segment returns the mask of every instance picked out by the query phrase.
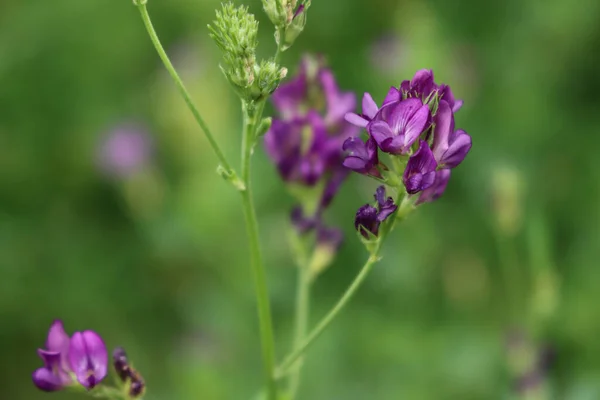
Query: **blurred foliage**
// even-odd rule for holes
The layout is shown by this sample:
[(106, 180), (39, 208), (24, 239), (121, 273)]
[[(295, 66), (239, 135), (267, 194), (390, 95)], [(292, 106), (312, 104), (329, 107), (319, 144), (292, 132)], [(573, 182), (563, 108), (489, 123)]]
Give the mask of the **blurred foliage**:
[[(600, 48), (600, 2), (593, 0), (506, 0), (501, 2), (422, 0), (314, 0), (306, 29), (283, 61), (292, 71), (302, 52), (324, 53), (344, 89), (371, 92), (379, 101), (389, 89), (421, 68), (433, 68), (438, 81), (450, 83), (465, 105), (457, 115), (457, 125), (473, 135), (474, 150), (454, 175), (444, 197), (419, 209), (387, 242), (383, 259), (345, 312), (310, 351), (306, 364), (300, 399), (509, 399), (515, 383), (505, 337), (514, 330), (525, 332), (537, 345), (549, 344), (557, 355), (545, 385), (551, 399), (600, 399), (600, 329), (599, 208), (600, 170), (597, 165), (600, 79), (596, 63)], [(2, 0), (0, 10), (0, 399), (48, 399), (33, 387), (29, 374), (42, 363), (36, 354), (54, 317), (64, 319), (67, 330), (94, 329), (103, 335), (111, 348), (122, 344), (149, 384), (147, 399), (247, 399), (260, 388), (261, 373), (253, 292), (238, 197), (215, 172), (216, 160), (156, 56), (131, 1)], [(235, 159), (239, 150), (240, 106), (218, 68), (219, 54), (206, 33), (219, 1), (150, 0), (148, 6), (162, 41), (228, 156)], [(268, 269), (280, 358), (289, 350), (295, 274), (285, 237), (291, 201), (261, 147), (254, 158), (257, 205)], [(371, 198), (373, 183), (357, 175), (350, 177), (327, 217), (346, 231), (346, 240), (336, 264), (320, 278), (313, 290), (313, 321), (325, 313), (351, 280), (366, 255), (352, 229), (354, 210)], [(98, 148), (117, 125), (131, 122), (145, 125), (153, 143), (154, 155), (144, 169), (126, 177), (106, 174), (98, 165)], [(260, 22), (261, 53), (273, 52), (272, 29), (257, 0), (248, 3)], [(53, 398), (75, 399), (81, 397), (60, 393)]]

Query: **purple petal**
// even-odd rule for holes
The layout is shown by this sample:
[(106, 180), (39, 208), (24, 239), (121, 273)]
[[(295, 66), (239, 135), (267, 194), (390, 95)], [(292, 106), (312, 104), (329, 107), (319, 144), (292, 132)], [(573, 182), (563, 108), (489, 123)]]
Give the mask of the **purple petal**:
[(61, 366), (61, 353), (54, 351), (49, 351), (41, 349), (38, 349), (38, 354), (44, 362), (45, 367), (52, 370), (59, 369)]
[(97, 333), (88, 330), (83, 332), (76, 332), (71, 339), (69, 354), (69, 359), (72, 369), (76, 376), (79, 383), (88, 389), (90, 389), (97, 385), (107, 374), (108, 356), (105, 344), (101, 338)]
[(349, 112), (351, 113), (346, 113), (344, 117), (347, 122), (351, 124), (359, 127), (366, 128), (366, 127), (369, 122), (370, 121), (361, 116), (355, 113)]
[(336, 124), (343, 120), (345, 114), (355, 109), (356, 105), (356, 99), (354, 93), (350, 92), (340, 92), (332, 72), (328, 69), (322, 68), (319, 72), (319, 79), (323, 88), (323, 92), (325, 96), (327, 104), (327, 114), (325, 118), (327, 125), (331, 125)]
[(299, 110), (307, 95), (307, 78), (306, 73), (302, 67), (296, 78), (279, 86), (272, 96), (273, 105), (281, 115), (283, 119), (290, 119), (295, 117)]
[(455, 100), (454, 104), (451, 111), (456, 112), (462, 107), (463, 103), (463, 100)]
[(337, 193), (341, 185), (348, 175), (349, 171), (343, 168), (338, 167), (333, 173), (327, 183), (320, 202), (320, 208), (323, 209), (327, 207), (331, 202)]
[(68, 356), (69, 346), (70, 340), (64, 329), (63, 322), (60, 320), (55, 320), (52, 324), (49, 330), (46, 343), (46, 346), (49, 351), (57, 352), (61, 354), (61, 368), (66, 371), (70, 370), (69, 369)]
[(437, 161), (441, 162), (443, 155), (448, 150), (450, 136), (453, 132), (454, 128), (454, 116), (449, 104), (443, 100), (438, 103), (439, 104), (437, 113), (434, 119), (435, 125), (434, 137), (432, 146), (434, 155)]
[(470, 149), (472, 145), (472, 139), (465, 131), (461, 130), (455, 131), (450, 140), (451, 142), (447, 150), (443, 155), (441, 163), (447, 168), (453, 168), (459, 165), (463, 161)]
[(397, 88), (393, 87), (391, 87), (388, 92), (382, 104), (382, 107), (389, 104), (397, 102), (401, 100), (401, 93)]
[(433, 71), (430, 69), (421, 69), (416, 72), (413, 78), (410, 83), (411, 89), (416, 90), (419, 96), (427, 97), (431, 92), (434, 88), (434, 80)]
[(388, 138), (393, 138), (394, 135), (389, 125), (384, 121), (373, 121), (367, 126), (367, 130), (370, 135), (376, 142), (381, 148), (381, 144)]
[(362, 101), (362, 109), (363, 115), (364, 115), (370, 119), (373, 119), (379, 108), (369, 93), (364, 93), (364, 95)]
[(382, 185), (377, 188), (375, 193), (374, 196), (375, 199), (378, 203), (381, 208), (385, 203), (386, 201), (386, 190), (384, 185)]
[(411, 194), (414, 194), (430, 187), (433, 183), (435, 179), (435, 171), (437, 167), (437, 163), (426, 141), (421, 140), (419, 149), (410, 158), (403, 175), (403, 179), (407, 192)]
[(382, 208), (378, 214), (377, 219), (380, 222), (382, 222), (395, 212), (397, 208), (397, 207), (392, 201), (391, 205)]
[(399, 103), (392, 112), (388, 121), (391, 129), (394, 134), (403, 138), (404, 152), (408, 151), (408, 149), (420, 135), (424, 130), (430, 115), (429, 107), (423, 104), (421, 100), (416, 98), (409, 98)]
[(33, 372), (32, 377), (33, 382), (39, 389), (43, 391), (50, 392), (60, 390), (64, 387), (61, 378), (57, 375), (54, 374), (52, 370), (45, 368), (40, 368)]
[(451, 173), (450, 169), (441, 169), (443, 170), (436, 171), (434, 183), (428, 188), (422, 191), (416, 204), (419, 204), (433, 201), (440, 197), (444, 192), (450, 179)]

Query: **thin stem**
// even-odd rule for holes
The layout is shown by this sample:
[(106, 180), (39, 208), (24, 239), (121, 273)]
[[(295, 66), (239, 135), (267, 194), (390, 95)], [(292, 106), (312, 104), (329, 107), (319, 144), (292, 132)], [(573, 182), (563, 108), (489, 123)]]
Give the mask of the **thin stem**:
[(258, 225), (257, 219), (252, 197), (251, 188), (250, 172), (251, 168), (250, 159), (255, 139), (255, 131), (262, 114), (263, 103), (256, 109), (251, 109), (244, 101), (243, 105), (244, 121), (242, 152), (242, 167), (241, 174), (245, 190), (240, 191), (243, 207), (250, 250), (250, 262), (253, 274), (257, 303), (264, 371), (266, 381), (268, 400), (276, 400), (277, 392), (277, 386), (274, 378), (275, 356), (274, 341), (269, 296), (265, 272), (260, 249)]
[(172, 64), (168, 56), (163, 48), (154, 28), (149, 15), (145, 4), (141, 1), (138, 6), (141, 16), (149, 36), (159, 56), (174, 82), (177, 87), (187, 106), (192, 113), (197, 123), (203, 131), (220, 163), (228, 177), (237, 186), (239, 182), (236, 182), (237, 179), (233, 170), (219, 146), (210, 130), (196, 107), (183, 83)]
[(366, 278), (373, 267), (379, 259), (378, 255), (383, 238), (380, 238), (372, 253), (354, 280), (336, 304), (308, 335), (296, 349), (288, 356), (284, 360), (276, 370), (275, 377), (278, 379), (286, 375), (287, 372), (294, 363), (307, 349), (325, 330), (328, 326), (344, 308), (348, 303)]
[[(298, 271), (295, 310), (295, 327), (293, 349), (300, 346), (306, 335), (310, 310), (310, 279), (309, 260), (307, 248), (307, 240), (304, 238), (300, 238), (300, 245), (297, 249)], [(290, 374), (288, 386), (289, 396), (291, 400), (295, 398), (300, 386), (301, 376), (301, 372), (303, 364), (303, 359), (301, 356), (294, 364), (292, 373)]]

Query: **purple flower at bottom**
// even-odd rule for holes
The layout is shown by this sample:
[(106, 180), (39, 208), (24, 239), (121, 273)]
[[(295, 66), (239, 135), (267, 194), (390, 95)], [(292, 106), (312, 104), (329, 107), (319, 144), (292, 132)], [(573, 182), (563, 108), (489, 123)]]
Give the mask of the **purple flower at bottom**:
[(423, 104), (422, 100), (415, 98), (410, 98), (397, 103), (393, 108), (389, 108), (389, 114), (385, 120), (375, 120), (369, 123), (367, 129), (371, 137), (373, 137), (382, 151), (393, 154), (406, 154), (412, 145), (425, 130), (428, 126), (430, 121), (430, 111), (428, 106)]
[(416, 205), (427, 202), (431, 202), (442, 196), (446, 188), (450, 178), (451, 174), (451, 169), (443, 169), (435, 172), (435, 179), (432, 185), (428, 188), (422, 191), (416, 203)]
[(56, 319), (52, 324), (49, 330), (46, 344), (47, 350), (38, 349), (38, 354), (44, 362), (44, 366), (34, 371), (32, 378), (35, 385), (40, 389), (44, 391), (54, 391), (61, 390), (62, 388), (71, 384), (72, 380), (69, 374), (71, 370), (69, 366), (68, 356), (70, 340), (64, 329), (62, 321)]
[(365, 175), (369, 175), (380, 178), (381, 176), (378, 166), (379, 165), (377, 144), (374, 139), (370, 138), (365, 143), (359, 137), (350, 137), (344, 143), (342, 149), (345, 151), (350, 151), (343, 162), (344, 167)]
[(107, 373), (108, 359), (107, 349), (101, 337), (93, 331), (88, 330), (81, 332), (75, 332), (72, 337), (69, 348), (69, 360), (72, 370), (75, 374), (79, 383), (88, 389), (92, 389), (103, 380)]
[(431, 150), (426, 142), (421, 140), (419, 148), (410, 158), (403, 175), (403, 180), (407, 193), (414, 194), (422, 191), (433, 185), (436, 174), (437, 163)]
[(377, 202), (377, 208), (368, 204), (361, 206), (358, 210), (355, 217), (355, 227), (361, 234), (365, 238), (369, 239), (370, 234), (378, 236), (380, 224), (396, 211), (397, 207), (390, 196), (386, 198), (385, 186), (379, 186), (376, 191), (374, 197)]

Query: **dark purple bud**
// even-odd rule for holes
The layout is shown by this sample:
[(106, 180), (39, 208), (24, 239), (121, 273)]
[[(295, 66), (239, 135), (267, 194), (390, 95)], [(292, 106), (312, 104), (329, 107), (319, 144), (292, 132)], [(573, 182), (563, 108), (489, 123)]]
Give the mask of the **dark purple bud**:
[(134, 379), (132, 379), (130, 386), (129, 394), (130, 396), (135, 398), (140, 396), (144, 393), (145, 389), (145, 383), (143, 379), (139, 375)]
[(355, 227), (365, 238), (369, 238), (369, 232), (377, 237), (380, 224), (396, 211), (397, 207), (390, 196), (386, 198), (386, 191), (384, 186), (379, 186), (376, 190), (374, 197), (377, 203), (377, 208), (374, 207), (368, 204), (360, 207), (356, 214), (355, 221)]
[(392, 197), (386, 197), (386, 190), (384, 185), (377, 187), (374, 197), (378, 204), (378, 208), (379, 212), (377, 218), (379, 222), (383, 222), (390, 215), (396, 211), (397, 207), (394, 202)]
[(117, 347), (113, 352), (113, 365), (116, 372), (122, 381), (126, 381), (130, 373), (130, 368), (126, 353), (122, 347)]
[(373, 137), (382, 151), (392, 154), (406, 154), (410, 149), (412, 145), (427, 128), (430, 120), (430, 111), (428, 106), (423, 104), (421, 100), (417, 98), (410, 98), (400, 102), (389, 109), (389, 116), (383, 120), (373, 120), (367, 127), (370, 136)]
[(369, 138), (366, 143), (357, 137), (350, 137), (344, 143), (342, 149), (349, 152), (342, 164), (347, 168), (362, 174), (381, 178), (381, 174), (378, 168), (379, 163), (378, 156), (378, 150), (377, 145), (374, 139)]
[(75, 332), (72, 337), (69, 348), (69, 360), (71, 368), (80, 384), (84, 386), (88, 390), (93, 388), (103, 380), (107, 373), (108, 357), (106, 347), (101, 337), (94, 331), (87, 330), (82, 332)]
[(40, 389), (44, 391), (57, 391), (68, 385), (73, 384), (69, 374), (71, 371), (68, 361), (68, 357), (70, 341), (69, 337), (64, 330), (63, 323), (59, 320), (55, 320), (52, 324), (49, 330), (46, 343), (47, 350), (38, 349), (38, 354), (44, 362), (44, 366), (34, 371), (32, 378), (35, 385)]
[(443, 168), (453, 168), (457, 166), (464, 160), (472, 145), (471, 137), (467, 133), (462, 130), (454, 130), (454, 117), (450, 105), (446, 101), (442, 100), (439, 104), (438, 111), (435, 117), (435, 121), (436, 125), (434, 134), (433, 147), (433, 153), (439, 165)]
[(407, 191), (410, 194), (414, 194), (422, 191), (430, 187), (434, 183), (435, 177), (435, 172), (437, 167), (437, 163), (431, 150), (426, 142), (421, 140), (419, 149), (410, 157), (403, 175), (403, 181)]
[(378, 220), (378, 212), (376, 208), (368, 204), (366, 204), (358, 209), (355, 218), (355, 228), (360, 232), (362, 236), (368, 239), (369, 237), (369, 232), (377, 237), (380, 223)]
[(431, 202), (442, 196), (446, 188), (449, 181), (452, 172), (448, 169), (443, 169), (435, 172), (435, 179), (432, 185), (428, 188), (422, 191), (416, 203), (416, 205), (427, 202)]

